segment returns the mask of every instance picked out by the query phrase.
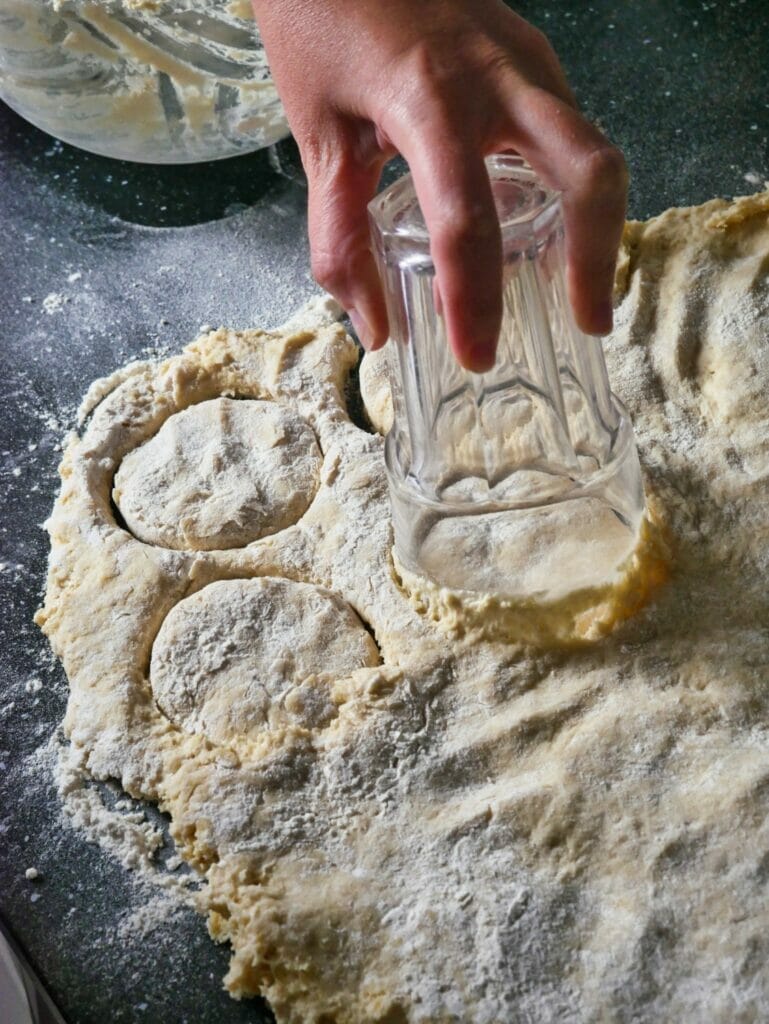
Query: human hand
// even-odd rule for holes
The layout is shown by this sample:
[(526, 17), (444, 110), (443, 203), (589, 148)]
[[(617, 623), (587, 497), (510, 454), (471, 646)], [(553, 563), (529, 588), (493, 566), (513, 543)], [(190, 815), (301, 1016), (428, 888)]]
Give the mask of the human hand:
[(387, 316), (380, 281), (370, 248), (367, 205), (375, 193), (384, 163), (399, 151), (408, 161), (430, 236), (443, 315), (451, 348), (465, 368), (481, 372), (492, 367), (502, 314), (502, 259), (500, 230), (483, 156), (512, 149), (524, 157), (548, 186), (563, 192), (569, 296), (577, 323), (586, 333), (603, 334), (611, 330), (614, 266), (625, 217), (627, 174), (623, 157), (580, 113), (554, 52), (542, 34), (497, 0), (252, 0), (272, 72), (301, 153), (309, 184), (309, 233), (314, 277), (344, 305), (365, 348), (379, 348), (388, 338)]

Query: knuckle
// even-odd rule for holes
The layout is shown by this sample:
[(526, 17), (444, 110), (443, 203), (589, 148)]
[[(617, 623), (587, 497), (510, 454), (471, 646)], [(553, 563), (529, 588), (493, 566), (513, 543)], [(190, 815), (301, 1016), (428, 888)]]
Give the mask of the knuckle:
[(621, 151), (618, 147), (608, 144), (593, 150), (583, 157), (579, 165), (579, 177), (582, 187), (587, 191), (600, 193), (606, 195), (616, 195), (624, 197), (629, 178), (626, 161)]
[(545, 33), (530, 23), (525, 23), (524, 40), (527, 47), (536, 53), (549, 55), (553, 52), (552, 47)]
[[(414, 44), (402, 58), (394, 79), (398, 85), (397, 95), (387, 94), (387, 102), (396, 110), (401, 111), (412, 127), (418, 128), (427, 124), (446, 125), (456, 120), (458, 108), (462, 103), (467, 90), (463, 85), (462, 70), (464, 66), (455, 57), (457, 46), (437, 45), (434, 39), (427, 39)], [(386, 109), (382, 111), (385, 117), (391, 116), (392, 112)]]
[(311, 255), (311, 268), (314, 279), (325, 289), (330, 292), (335, 293), (341, 289), (345, 274), (344, 261), (339, 259), (337, 255), (331, 250), (313, 248)]
[(437, 45), (433, 38), (428, 37), (417, 42), (412, 46), (406, 58), (406, 66), (414, 80), (423, 84), (434, 84), (439, 86), (453, 79), (456, 73), (456, 61), (452, 58), (457, 48), (445, 45)]
[(353, 156), (345, 142), (333, 136), (306, 139), (301, 149), (303, 163), (307, 173), (310, 187), (326, 190), (347, 177), (354, 163)]
[(314, 278), (324, 289), (332, 293), (341, 301), (346, 301), (362, 265), (365, 259), (365, 253), (361, 252), (359, 240), (354, 233), (337, 229), (331, 224), (327, 229), (316, 233), (311, 242), (311, 270)]
[(432, 226), (431, 233), (433, 247), (439, 255), (445, 254), (449, 255), (491, 244), (499, 230), (497, 218), (494, 211), (471, 201), (460, 201), (447, 208), (438, 221)]
[(554, 49), (547, 35), (537, 27), (522, 18), (518, 18), (515, 27), (514, 33), (511, 38), (511, 45), (513, 52), (517, 55), (526, 55), (533, 56), (537, 61), (560, 66)]
[(313, 155), (312, 162), (304, 165), (308, 167), (311, 267), (313, 277), (325, 289), (340, 297), (354, 271), (356, 252), (359, 241), (351, 224), (348, 206), (350, 201), (350, 183), (354, 160), (343, 148), (333, 153), (328, 147), (323, 147)]

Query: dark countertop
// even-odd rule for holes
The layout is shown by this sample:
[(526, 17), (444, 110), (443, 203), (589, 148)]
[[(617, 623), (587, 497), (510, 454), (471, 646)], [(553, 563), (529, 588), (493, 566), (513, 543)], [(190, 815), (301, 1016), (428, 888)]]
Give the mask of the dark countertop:
[[(304, 191), (300, 178), (278, 174), (264, 153), (206, 166), (170, 169), (120, 164), (57, 144), (0, 105), (0, 274), (0, 403), (0, 646), (3, 668), (0, 698), (0, 907), (71, 1023), (227, 1024), (268, 1019), (256, 1002), (234, 1003), (220, 989), (229, 954), (209, 941), (203, 920), (187, 910), (145, 936), (121, 937), (116, 925), (147, 900), (147, 891), (110, 857), (63, 824), (48, 762), (38, 752), (65, 713), (66, 681), (31, 619), (41, 599), (48, 545), (41, 527), (57, 488), (58, 444), (89, 381), (139, 356), (177, 350), (204, 324), (275, 326), (312, 293), (305, 240)], [(564, 1), (514, 5), (549, 33), (585, 109), (626, 152), (632, 175), (630, 215), (643, 218), (669, 207), (754, 191), (769, 177), (769, 8), (764, 0), (720, 2), (639, 0), (582, 4)], [(34, 864), (42, 880), (28, 883), (23, 871)], [(281, 149), (290, 171), (290, 146)]]

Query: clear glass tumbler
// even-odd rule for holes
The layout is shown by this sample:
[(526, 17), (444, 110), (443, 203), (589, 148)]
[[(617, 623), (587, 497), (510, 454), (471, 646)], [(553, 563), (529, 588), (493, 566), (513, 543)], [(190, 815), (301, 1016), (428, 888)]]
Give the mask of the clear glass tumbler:
[(394, 519), (395, 555), (399, 568), (451, 590), (497, 595), (517, 601), (553, 602), (573, 592), (605, 587), (618, 579), (636, 547), (645, 506), (641, 473), (630, 418), (610, 389), (600, 339), (582, 334), (573, 321), (565, 287), (563, 219), (559, 194), (545, 188), (522, 159), (496, 155), (486, 160), (502, 229), (504, 261), (504, 313), (495, 367), (479, 375), (460, 368), (448, 346), (445, 328), (434, 302), (435, 269), (430, 254), (430, 241), (410, 176), (401, 179), (373, 200), (369, 208), (375, 252), (385, 288), (392, 336), (389, 359), (395, 423), (386, 440), (386, 461)]

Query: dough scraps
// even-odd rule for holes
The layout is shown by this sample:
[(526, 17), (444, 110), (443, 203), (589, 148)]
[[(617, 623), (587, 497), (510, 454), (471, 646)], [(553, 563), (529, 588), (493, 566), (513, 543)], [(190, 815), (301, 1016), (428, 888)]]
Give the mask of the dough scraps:
[[(47, 527), (53, 542), (45, 606), (37, 618), (66, 667), (71, 689), (64, 730), (92, 777), (118, 779), (132, 796), (158, 802), (168, 812), (179, 853), (202, 874), (211, 935), (233, 945), (226, 985), (236, 998), (261, 991), (287, 1024), (399, 1024), (627, 1021), (755, 1022), (769, 1017), (769, 589), (769, 194), (676, 211), (627, 227), (618, 277), (617, 326), (606, 347), (610, 378), (633, 418), (648, 485), (666, 519), (675, 559), (673, 577), (652, 603), (599, 644), (574, 650), (534, 650), (448, 632), (412, 609), (394, 581), (382, 438), (354, 427), (344, 406), (344, 385), (357, 351), (340, 326), (321, 321), (280, 331), (213, 331), (161, 365), (140, 368), (102, 399), (81, 437), (71, 436), (62, 464), (62, 489)], [(316, 489), (304, 513), (275, 532), (226, 549), (198, 550), (143, 542), (117, 522), (109, 497), (119, 468), (185, 410), (232, 395), (246, 402), (268, 403), (310, 425), (322, 457)], [(229, 609), (254, 599), (249, 618), (198, 650), (185, 628), (209, 636), (214, 587), (233, 597)], [(279, 606), (269, 596), (296, 586), (320, 603), (326, 624), (312, 637), (303, 603)], [(279, 657), (269, 630), (283, 609)]]

